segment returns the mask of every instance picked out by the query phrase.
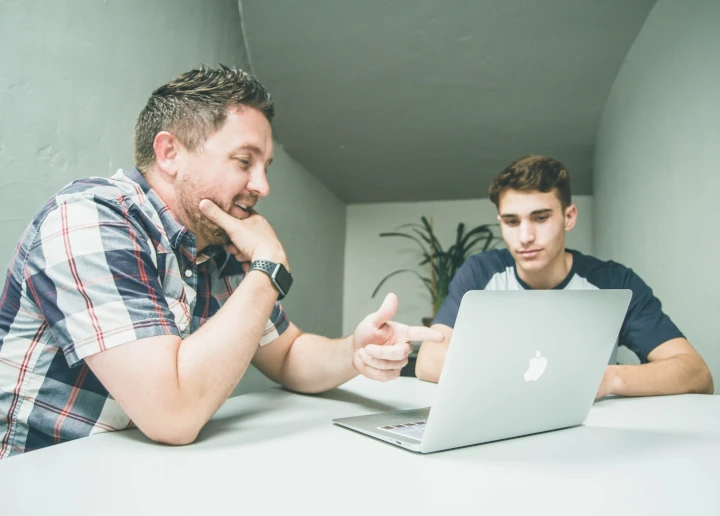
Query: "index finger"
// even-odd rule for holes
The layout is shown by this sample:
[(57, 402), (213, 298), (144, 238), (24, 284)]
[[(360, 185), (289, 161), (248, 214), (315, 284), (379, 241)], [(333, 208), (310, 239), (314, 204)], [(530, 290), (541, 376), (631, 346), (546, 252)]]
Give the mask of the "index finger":
[(199, 208), (204, 215), (223, 229), (227, 230), (230, 222), (239, 220), (227, 213), (219, 207), (212, 201), (208, 199), (202, 199), (199, 204)]
[(407, 329), (407, 338), (411, 341), (427, 341), (441, 343), (445, 340), (443, 333), (436, 329), (419, 326), (409, 326)]

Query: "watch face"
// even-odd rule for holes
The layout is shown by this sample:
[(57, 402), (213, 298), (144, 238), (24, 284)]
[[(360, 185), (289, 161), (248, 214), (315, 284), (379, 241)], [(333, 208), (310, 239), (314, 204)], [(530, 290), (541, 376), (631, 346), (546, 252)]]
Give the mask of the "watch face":
[(279, 264), (275, 271), (273, 276), (277, 285), (281, 290), (283, 295), (287, 294), (293, 281), (292, 277), (285, 267)]

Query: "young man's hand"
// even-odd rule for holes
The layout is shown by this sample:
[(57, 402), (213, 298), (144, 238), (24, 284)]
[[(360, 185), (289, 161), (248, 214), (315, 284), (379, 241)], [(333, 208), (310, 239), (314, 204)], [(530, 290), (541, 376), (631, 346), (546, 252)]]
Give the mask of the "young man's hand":
[(202, 213), (209, 219), (223, 229), (231, 240), (231, 244), (227, 246), (228, 251), (234, 255), (238, 261), (246, 265), (246, 271), (251, 262), (260, 259), (283, 264), (289, 271), (289, 266), (285, 252), (273, 229), (264, 217), (251, 210), (249, 217), (241, 220), (225, 212), (209, 199), (203, 199), (199, 206)]
[(361, 374), (374, 380), (385, 381), (397, 378), (400, 374), (401, 370), (408, 362), (408, 357), (412, 350), (411, 341), (422, 341), (443, 342), (444, 336), (440, 331), (424, 327), (410, 326), (391, 321), (397, 311), (398, 301), (396, 294), (388, 294), (379, 310), (367, 316), (357, 327), (353, 335), (353, 366)]

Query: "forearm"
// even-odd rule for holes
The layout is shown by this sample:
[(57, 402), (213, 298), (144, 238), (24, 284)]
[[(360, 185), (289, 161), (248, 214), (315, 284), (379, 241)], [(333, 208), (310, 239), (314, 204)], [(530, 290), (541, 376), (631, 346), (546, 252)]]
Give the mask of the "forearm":
[(255, 352), (277, 297), (277, 293), (266, 274), (254, 270), (248, 274), (220, 310), (195, 333), (182, 341), (177, 354), (177, 400), (182, 407), (184, 413), (201, 427), (217, 410), (230, 394), (245, 372)]
[(348, 381), (358, 374), (352, 364), (353, 356), (353, 336), (340, 339), (331, 339), (317, 335), (309, 334), (300, 334), (289, 350), (279, 374), (277, 381), (287, 388), (298, 392), (309, 393), (318, 393), (332, 389)]
[(617, 365), (608, 367), (608, 373), (612, 376), (611, 383), (611, 394), (631, 396), (663, 395), (689, 393), (712, 393), (714, 388), (711, 374), (703, 361), (692, 355), (681, 353), (670, 357), (639, 365)]
[(447, 343), (423, 342), (419, 350), (416, 365), (416, 375), (418, 379), (429, 382), (438, 383), (447, 352)]

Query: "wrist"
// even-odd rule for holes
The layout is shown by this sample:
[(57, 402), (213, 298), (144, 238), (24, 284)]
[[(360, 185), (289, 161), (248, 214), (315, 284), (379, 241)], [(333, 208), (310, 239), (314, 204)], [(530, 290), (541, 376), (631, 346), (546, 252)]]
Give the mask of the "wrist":
[(261, 249), (254, 253), (252, 257), (252, 262), (263, 260), (267, 261), (282, 264), (289, 272), (289, 265), (285, 253), (281, 250), (265, 249)]
[(624, 380), (622, 376), (623, 366), (618, 365), (614, 367), (614, 372), (611, 384), (612, 388), (613, 394), (618, 395), (623, 395), (625, 391), (625, 384)]
[(356, 351), (355, 342), (355, 337), (353, 332), (346, 340), (345, 345), (346, 343), (345, 349), (347, 358), (346, 362), (347, 366), (347, 370), (352, 373), (357, 374), (360, 372), (356, 366), (355, 361), (355, 355)]
[(251, 270), (246, 274), (246, 278), (253, 278), (253, 284), (256, 285), (264, 291), (272, 294), (274, 300), (277, 300), (279, 293), (277, 289), (273, 283), (271, 278), (265, 273), (259, 270)]
[(607, 372), (609, 377), (607, 383), (609, 391), (608, 394), (617, 395), (622, 395), (623, 389), (623, 382), (622, 378), (620, 374), (622, 366), (618, 365), (611, 365), (607, 367)]
[(293, 278), (282, 262), (277, 262), (261, 259), (252, 261), (249, 272), (257, 271), (267, 275), (278, 294), (278, 300), (284, 299), (288, 293), (293, 282)]

